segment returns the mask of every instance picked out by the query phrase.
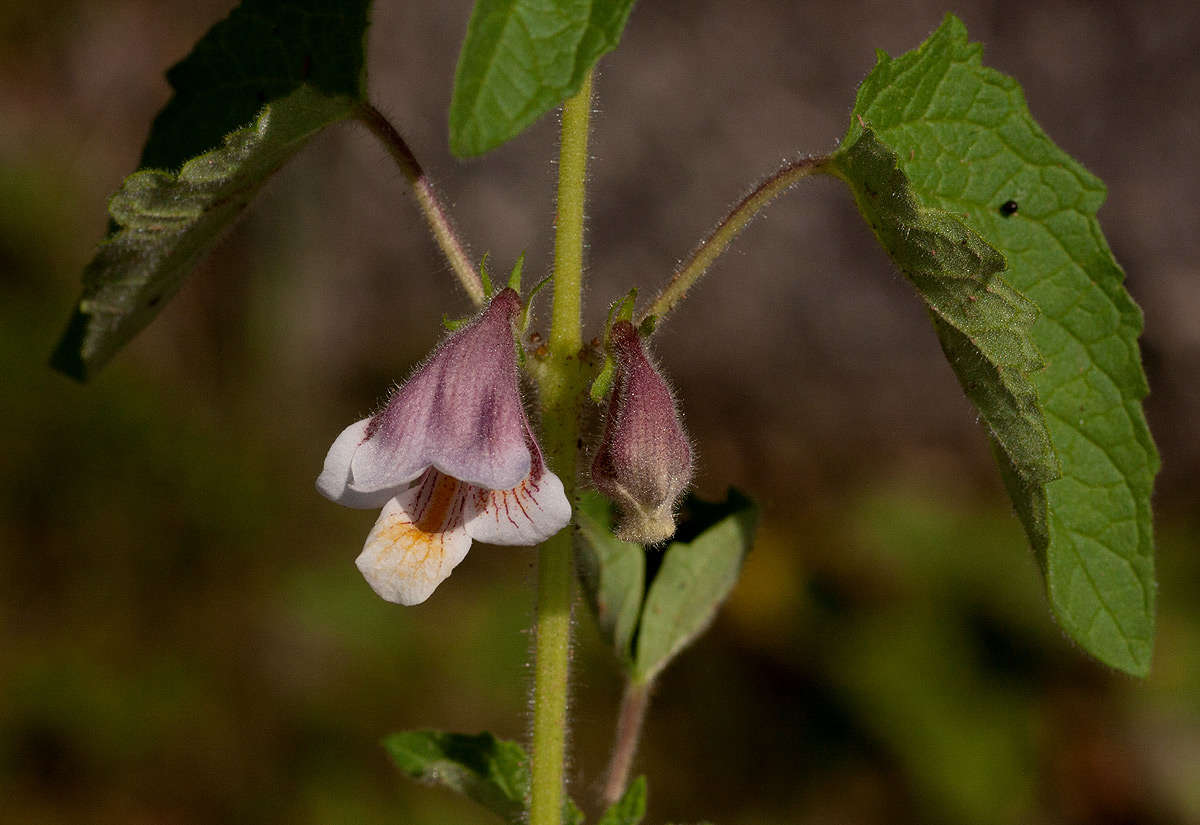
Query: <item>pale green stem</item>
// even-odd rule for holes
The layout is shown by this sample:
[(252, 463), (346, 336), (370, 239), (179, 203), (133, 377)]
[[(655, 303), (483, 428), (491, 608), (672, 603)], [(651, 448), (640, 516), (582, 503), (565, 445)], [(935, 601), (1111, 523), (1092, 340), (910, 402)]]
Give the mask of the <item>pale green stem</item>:
[(798, 181), (813, 174), (828, 171), (829, 157), (824, 156), (797, 160), (782, 167), (766, 179), (740, 201), (680, 267), (641, 317), (639, 324), (652, 315), (661, 320), (681, 301), (691, 286), (702, 276), (742, 229), (746, 227), (759, 211)]
[[(555, 248), (553, 307), (547, 358), (539, 370), (543, 446), (550, 468), (561, 478), (569, 501), (574, 501), (579, 416), (586, 383), (580, 356), (582, 343), (581, 310), (585, 190), (591, 96), (590, 72), (578, 93), (565, 102), (562, 113)], [(529, 825), (562, 825), (567, 721), (567, 698), (573, 569), (572, 564), (572, 532), (561, 531), (539, 547), (536, 616), (532, 777)]]
[(643, 683), (630, 679), (627, 683), (618, 715), (614, 736), (613, 748), (608, 767), (602, 797), (605, 808), (609, 808), (620, 800), (624, 794), (638, 745), (652, 687), (652, 682)]
[(483, 284), (435, 191), (431, 181), (398, 131), (375, 107), (368, 103), (361, 103), (355, 115), (383, 144), (413, 188), (414, 196), (431, 229), (437, 243), (445, 255), (462, 287), (476, 306), (481, 306), (485, 298)]

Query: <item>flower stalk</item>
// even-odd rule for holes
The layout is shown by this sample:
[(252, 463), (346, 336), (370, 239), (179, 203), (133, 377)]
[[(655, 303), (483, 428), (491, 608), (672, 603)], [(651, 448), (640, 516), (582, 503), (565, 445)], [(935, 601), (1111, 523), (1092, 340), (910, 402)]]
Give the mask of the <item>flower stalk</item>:
[[(579, 354), (582, 346), (581, 313), (585, 191), (592, 81), (590, 72), (578, 93), (563, 103), (558, 182), (552, 323), (548, 339), (548, 357), (538, 372), (543, 442), (549, 467), (562, 479), (568, 500), (574, 501), (580, 407), (586, 390), (586, 378)], [(538, 560), (532, 743), (532, 776), (529, 825), (561, 825), (564, 794), (568, 675), (573, 572), (571, 531), (564, 529), (540, 546)]]
[(626, 685), (618, 715), (614, 736), (613, 749), (608, 766), (601, 799), (606, 809), (615, 805), (624, 795), (639, 741), (649, 701), (652, 682), (640, 682), (630, 678)]
[(473, 265), (446, 211), (437, 196), (431, 181), (396, 128), (371, 104), (363, 102), (358, 109), (357, 118), (384, 146), (413, 188), (413, 193), (418, 205), (426, 219), (437, 243), (444, 254), (460, 284), (475, 306), (482, 306), (486, 296), (481, 278)]
[(733, 240), (765, 206), (800, 180), (816, 173), (827, 173), (831, 160), (829, 156), (804, 158), (788, 163), (769, 176), (738, 202), (730, 212), (700, 244), (674, 274), (639, 320), (639, 326), (652, 316), (661, 320), (680, 302), (694, 283), (698, 281)]

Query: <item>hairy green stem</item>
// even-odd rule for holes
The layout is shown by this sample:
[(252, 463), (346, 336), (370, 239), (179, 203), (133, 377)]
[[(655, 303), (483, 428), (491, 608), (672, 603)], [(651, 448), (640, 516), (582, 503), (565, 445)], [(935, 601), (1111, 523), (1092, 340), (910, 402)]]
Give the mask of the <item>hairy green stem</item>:
[(805, 158), (786, 164), (759, 184), (756, 188), (739, 201), (708, 237), (704, 239), (691, 255), (676, 271), (674, 275), (639, 319), (640, 324), (653, 315), (660, 321), (682, 300), (691, 286), (703, 276), (710, 266), (730, 244), (739, 232), (747, 226), (757, 213), (777, 197), (800, 180), (811, 175), (829, 171), (830, 156)]
[(364, 102), (359, 106), (356, 116), (383, 144), (413, 188), (414, 196), (432, 231), (435, 239), (451, 266), (462, 287), (476, 306), (481, 306), (485, 298), (483, 284), (434, 189), (431, 181), (398, 131), (373, 105)]
[[(585, 190), (591, 93), (590, 72), (579, 92), (565, 102), (562, 114), (555, 248), (553, 307), (547, 359), (538, 370), (543, 440), (547, 461), (563, 482), (569, 501), (574, 499), (580, 409), (587, 385), (580, 353), (582, 345), (581, 312)], [(561, 531), (539, 547), (536, 616), (532, 774), (529, 825), (562, 825), (566, 745), (568, 676), (573, 567), (571, 530)]]
[(617, 803), (624, 794), (638, 745), (653, 682), (641, 683), (631, 679), (627, 682), (618, 715), (614, 736), (613, 750), (609, 762), (602, 794), (603, 804), (608, 808)]

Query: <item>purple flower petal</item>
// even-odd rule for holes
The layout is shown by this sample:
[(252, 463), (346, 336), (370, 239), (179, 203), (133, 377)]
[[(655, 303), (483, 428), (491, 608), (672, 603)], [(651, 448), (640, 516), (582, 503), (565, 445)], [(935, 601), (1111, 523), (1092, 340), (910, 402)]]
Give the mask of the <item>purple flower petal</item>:
[(512, 322), (520, 307), (520, 298), (509, 288), (497, 294), (487, 309), (474, 321), (445, 340), (422, 367), (391, 398), (386, 408), (373, 418), (351, 462), (351, 488), (364, 493), (392, 489), (418, 476), (427, 467), (432, 466), (444, 473), (477, 486), (493, 489), (511, 489), (530, 472), (531, 458), (525, 435), (530, 429), (520, 397)]

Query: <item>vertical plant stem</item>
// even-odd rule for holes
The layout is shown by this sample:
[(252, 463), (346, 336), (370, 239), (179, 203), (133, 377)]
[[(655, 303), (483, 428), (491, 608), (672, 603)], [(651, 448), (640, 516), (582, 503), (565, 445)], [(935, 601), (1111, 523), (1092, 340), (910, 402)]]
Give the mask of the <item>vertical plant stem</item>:
[[(549, 358), (540, 372), (543, 442), (549, 464), (562, 481), (569, 500), (574, 501), (579, 412), (585, 386), (580, 359), (582, 342), (581, 307), (585, 190), (591, 93), (590, 72), (579, 92), (563, 104), (557, 204), (552, 322), (548, 340)], [(563, 530), (539, 547), (537, 591), (530, 825), (562, 825), (566, 746), (568, 673), (572, 592), (572, 531)]]
[(356, 116), (383, 144), (413, 188), (414, 196), (431, 229), (437, 243), (445, 255), (461, 285), (476, 306), (481, 306), (485, 298), (483, 284), (434, 189), (431, 181), (395, 127), (370, 103), (362, 103)]
[(610, 807), (618, 802), (624, 794), (638, 745), (647, 708), (652, 684), (638, 682), (631, 679), (627, 682), (618, 715), (614, 737), (613, 749), (607, 771), (602, 796), (605, 807)]

